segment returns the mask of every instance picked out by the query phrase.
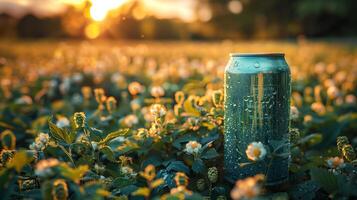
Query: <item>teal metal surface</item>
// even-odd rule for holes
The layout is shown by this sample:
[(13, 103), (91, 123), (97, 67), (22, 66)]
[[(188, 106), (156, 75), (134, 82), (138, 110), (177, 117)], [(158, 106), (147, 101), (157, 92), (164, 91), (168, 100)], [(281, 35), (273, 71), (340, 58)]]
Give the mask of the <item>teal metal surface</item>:
[[(266, 183), (272, 185), (283, 182), (288, 179), (288, 170), (289, 156), (271, 158), (269, 153), (265, 158), (259, 161), (250, 161), (245, 153), (248, 145), (253, 142), (262, 142), (265, 146), (268, 152), (273, 150), (277, 144), (285, 143), (289, 144), (289, 134), (288, 136), (290, 106), (291, 80), (289, 67), (284, 58), (284, 54), (280, 53), (268, 53), (266, 54), (232, 54), (225, 70), (225, 133), (224, 150), (225, 176), (227, 180), (233, 182), (239, 179), (261, 173), (266, 175)], [(274, 154), (289, 155), (289, 145), (285, 145)]]

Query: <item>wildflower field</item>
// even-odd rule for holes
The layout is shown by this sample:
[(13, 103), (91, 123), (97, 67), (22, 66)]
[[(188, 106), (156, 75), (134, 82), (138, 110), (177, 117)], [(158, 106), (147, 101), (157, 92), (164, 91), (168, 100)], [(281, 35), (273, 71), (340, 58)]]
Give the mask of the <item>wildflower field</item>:
[[(0, 199), (214, 199), (354, 199), (357, 195), (357, 162), (355, 150), (357, 143), (357, 105), (356, 101), (357, 67), (357, 44), (300, 41), (296, 42), (231, 42), (160, 42), (66, 41), (62, 42), (50, 41), (30, 42), (0, 41), (0, 131), (1, 135), (0, 176)], [(265, 174), (260, 174), (232, 183), (225, 181), (223, 168), (224, 108), (223, 80), (225, 67), (231, 52), (283, 52), (290, 67), (292, 80), (290, 139), (289, 180), (277, 187), (265, 185)], [(257, 141), (247, 146), (246, 157), (254, 163), (268, 159), (274, 150), (267, 144)]]

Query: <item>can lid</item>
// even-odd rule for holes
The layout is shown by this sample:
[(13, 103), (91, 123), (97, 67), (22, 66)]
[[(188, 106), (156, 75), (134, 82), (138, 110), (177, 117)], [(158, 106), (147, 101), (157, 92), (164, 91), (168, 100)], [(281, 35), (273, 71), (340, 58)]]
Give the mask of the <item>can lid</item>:
[(284, 53), (276, 52), (269, 52), (267, 53), (231, 53), (230, 56), (233, 57), (259, 57), (263, 56), (270, 57), (281, 57), (285, 55)]

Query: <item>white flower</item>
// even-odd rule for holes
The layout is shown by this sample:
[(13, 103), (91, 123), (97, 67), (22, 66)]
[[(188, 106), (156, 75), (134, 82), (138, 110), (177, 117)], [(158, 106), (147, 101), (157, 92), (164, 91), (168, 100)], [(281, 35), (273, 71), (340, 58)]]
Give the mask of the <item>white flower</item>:
[(151, 92), (150, 90), (152, 96), (157, 98), (163, 96), (164, 96), (165, 92), (163, 88), (160, 86), (155, 86), (151, 88)]
[(135, 99), (136, 100), (132, 100), (130, 103), (131, 108), (134, 112), (135, 111), (141, 107), (139, 100)]
[(267, 153), (267, 151), (264, 146), (261, 142), (253, 142), (249, 144), (246, 150), (246, 154), (248, 158), (249, 159), (253, 161), (263, 160)]
[(21, 96), (21, 97), (16, 99), (15, 102), (16, 104), (27, 105), (31, 105), (33, 102), (32, 98), (30, 96), (24, 95), (25, 96)]
[(134, 125), (138, 124), (139, 121), (136, 115), (132, 114), (131, 114), (129, 115), (128, 115), (125, 117), (123, 121), (126, 126), (131, 127)]
[(129, 84), (128, 89), (131, 95), (136, 95), (144, 91), (144, 87), (138, 82), (133, 82)]
[(151, 114), (155, 117), (162, 117), (166, 114), (166, 110), (164, 106), (160, 104), (153, 104), (150, 109)]
[(83, 82), (82, 81), (83, 79), (83, 75), (80, 73), (75, 73), (74, 75), (73, 73), (72, 80), (77, 83)]
[(326, 160), (328, 167), (333, 168), (331, 169), (339, 168), (343, 168), (345, 165), (343, 158), (335, 157), (330, 157), (330, 158)]
[(132, 176), (130, 177), (134, 177), (138, 174), (135, 172), (134, 171), (131, 167), (127, 166), (123, 166), (122, 168), (121, 166), (121, 172), (125, 175)]
[(291, 106), (290, 109), (290, 119), (293, 120), (293, 121), (298, 119), (299, 115), (299, 111), (295, 106)]
[(60, 128), (69, 127), (70, 125), (70, 121), (65, 117), (61, 117), (57, 120), (56, 125), (56, 126)]
[(356, 103), (356, 97), (352, 94), (348, 94), (350, 95), (346, 95), (345, 100), (347, 104), (352, 104), (352, 105)]
[(35, 140), (29, 147), (30, 149), (38, 151), (43, 151), (46, 147), (49, 141), (49, 135), (44, 133), (40, 133), (35, 139)]
[(189, 141), (186, 145), (186, 147), (184, 151), (190, 154), (196, 154), (200, 152), (202, 146), (199, 142), (195, 141)]
[(65, 77), (59, 87), (60, 88), (60, 92), (63, 94), (65, 94), (70, 90), (71, 84), (71, 79), (67, 77)]
[(98, 146), (98, 143), (93, 141), (92, 140), (91, 144), (93, 148), (93, 150), (97, 150)]
[(50, 159), (44, 160), (39, 161), (36, 166), (35, 173), (37, 176), (44, 177), (49, 176), (53, 174), (53, 172), (51, 168), (56, 166), (59, 165), (59, 161), (57, 159), (51, 158)]
[(330, 99), (334, 99), (338, 97), (339, 95), (339, 89), (335, 86), (330, 86), (327, 91), (327, 94)]
[(237, 181), (234, 188), (231, 191), (231, 197), (233, 200), (248, 199), (255, 199), (262, 191), (262, 187), (261, 183), (264, 179), (264, 175), (260, 174), (258, 174), (253, 177), (250, 177), (243, 179)]

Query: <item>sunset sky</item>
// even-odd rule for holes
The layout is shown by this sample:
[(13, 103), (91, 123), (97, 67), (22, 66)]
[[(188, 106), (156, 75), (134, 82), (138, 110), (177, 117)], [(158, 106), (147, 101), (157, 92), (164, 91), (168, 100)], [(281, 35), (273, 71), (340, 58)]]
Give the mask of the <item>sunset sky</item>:
[[(57, 14), (63, 12), (68, 4), (74, 5), (78, 5), (82, 4), (86, 0), (0, 0), (0, 13), (6, 12), (16, 16), (20, 16), (30, 12), (42, 16), (47, 16)], [(195, 16), (194, 10), (195, 4), (195, 0), (140, 0), (144, 5), (148, 13), (160, 18), (179, 18), (185, 21), (190, 21), (194, 20)], [(133, 0), (91, 0), (92, 3), (98, 2), (98, 5), (95, 10), (97, 14), (98, 19), (102, 18), (105, 14), (103, 12), (114, 8)]]

